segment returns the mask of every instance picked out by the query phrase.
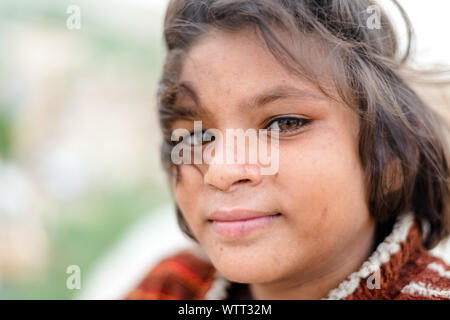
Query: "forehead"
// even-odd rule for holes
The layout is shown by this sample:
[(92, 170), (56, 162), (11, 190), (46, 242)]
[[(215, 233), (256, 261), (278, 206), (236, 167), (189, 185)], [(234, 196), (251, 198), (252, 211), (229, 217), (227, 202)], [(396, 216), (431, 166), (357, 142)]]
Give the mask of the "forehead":
[(255, 34), (252, 29), (235, 32), (214, 31), (204, 37), (192, 47), (186, 56), (180, 76), (180, 81), (190, 83), (198, 90), (197, 94), (204, 100), (219, 96), (231, 99), (249, 95), (264, 88), (269, 88), (275, 85), (291, 85), (302, 89), (306, 88), (316, 92), (320, 92), (314, 85), (289, 72), (270, 52), (262, 39)]

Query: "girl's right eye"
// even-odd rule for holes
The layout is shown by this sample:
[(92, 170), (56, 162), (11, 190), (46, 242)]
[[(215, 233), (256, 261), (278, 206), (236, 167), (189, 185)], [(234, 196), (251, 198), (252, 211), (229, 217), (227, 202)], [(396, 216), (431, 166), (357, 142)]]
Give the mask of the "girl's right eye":
[(204, 130), (202, 131), (194, 131), (192, 132), (188, 135), (184, 137), (182, 142), (187, 145), (195, 147), (198, 147), (203, 145), (209, 142), (214, 141), (214, 135), (211, 135), (210, 131)]

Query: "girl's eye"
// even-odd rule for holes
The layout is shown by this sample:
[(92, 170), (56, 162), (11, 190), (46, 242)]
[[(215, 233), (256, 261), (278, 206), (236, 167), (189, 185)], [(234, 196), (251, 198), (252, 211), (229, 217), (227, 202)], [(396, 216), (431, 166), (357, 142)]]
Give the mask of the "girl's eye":
[(201, 146), (209, 142), (214, 141), (214, 135), (211, 135), (210, 131), (203, 130), (205, 131), (195, 131), (190, 133), (190, 135), (189, 135), (184, 138), (183, 139), (183, 143), (194, 147)]
[(279, 118), (274, 120), (270, 122), (267, 128), (269, 130), (277, 130), (281, 132), (285, 132), (294, 131), (298, 129), (302, 126), (310, 122), (310, 120), (301, 118), (287, 117), (285, 118)]

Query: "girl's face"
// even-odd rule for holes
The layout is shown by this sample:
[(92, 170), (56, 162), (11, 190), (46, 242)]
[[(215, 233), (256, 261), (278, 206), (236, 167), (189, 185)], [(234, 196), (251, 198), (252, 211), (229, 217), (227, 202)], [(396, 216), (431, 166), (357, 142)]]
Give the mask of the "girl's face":
[[(335, 273), (349, 267), (354, 268), (368, 256), (374, 233), (374, 222), (369, 214), (365, 192), (364, 176), (358, 153), (359, 118), (351, 109), (327, 97), (311, 84), (287, 72), (250, 32), (243, 31), (238, 33), (217, 32), (205, 37), (191, 48), (182, 68), (181, 80), (194, 93), (177, 95), (177, 103), (197, 115), (194, 120), (202, 120), (203, 129), (216, 128), (225, 133), (225, 129), (264, 129), (279, 130), (279, 169), (275, 175), (262, 175), (257, 164), (221, 164), (179, 165), (180, 180), (174, 184), (176, 200), (191, 230), (217, 269), (229, 280), (237, 282), (293, 285)], [(175, 120), (172, 127), (193, 130), (193, 119)], [(252, 217), (245, 222), (241, 220)]]

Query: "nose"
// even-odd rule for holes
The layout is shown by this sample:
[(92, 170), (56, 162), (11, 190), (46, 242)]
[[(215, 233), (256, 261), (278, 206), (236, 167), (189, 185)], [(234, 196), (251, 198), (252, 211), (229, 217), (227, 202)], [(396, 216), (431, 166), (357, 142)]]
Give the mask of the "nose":
[(204, 183), (218, 190), (225, 192), (231, 192), (236, 186), (244, 184), (255, 186), (260, 183), (262, 179), (259, 166), (250, 164), (216, 164), (210, 164), (204, 176)]
[[(251, 155), (257, 154), (257, 144), (255, 140), (248, 139), (251, 143), (247, 143), (246, 139), (242, 140), (235, 136), (220, 133), (216, 142), (210, 147), (213, 147), (212, 157), (206, 166), (203, 178), (205, 185), (208, 185), (217, 190), (225, 192), (230, 192), (240, 185), (246, 184), (255, 186), (261, 182), (262, 178), (259, 164), (252, 159)], [(238, 131), (236, 135), (243, 132)]]

